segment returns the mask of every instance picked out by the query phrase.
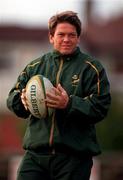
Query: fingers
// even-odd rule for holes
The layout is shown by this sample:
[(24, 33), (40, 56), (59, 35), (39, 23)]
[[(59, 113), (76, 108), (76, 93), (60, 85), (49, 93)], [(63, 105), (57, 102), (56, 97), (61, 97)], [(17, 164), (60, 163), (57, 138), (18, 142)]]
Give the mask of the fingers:
[(28, 109), (28, 105), (26, 95), (26, 89), (23, 89), (21, 95), (21, 99), (22, 103), (24, 106), (27, 111)]
[(47, 106), (51, 108), (58, 108), (59, 105), (57, 101), (52, 101), (54, 100), (47, 99), (46, 102)]
[(69, 100), (69, 98), (66, 91), (64, 90), (60, 84), (59, 83), (56, 89), (54, 86), (50, 92), (47, 92), (46, 97), (46, 103), (48, 107), (61, 108), (59, 109), (64, 108), (66, 107)]
[(58, 84), (57, 89), (62, 93), (64, 91), (66, 91), (62, 88), (61, 84)]
[(59, 91), (56, 90), (56, 88), (53, 88), (51, 91), (46, 93), (46, 100), (45, 100), (47, 104), (47, 106), (53, 107), (57, 105), (60, 100), (60, 95)]
[(61, 85), (62, 84), (58, 84), (57, 88), (59, 91), (59, 93), (60, 91), (63, 96), (67, 95), (66, 91), (64, 89)]

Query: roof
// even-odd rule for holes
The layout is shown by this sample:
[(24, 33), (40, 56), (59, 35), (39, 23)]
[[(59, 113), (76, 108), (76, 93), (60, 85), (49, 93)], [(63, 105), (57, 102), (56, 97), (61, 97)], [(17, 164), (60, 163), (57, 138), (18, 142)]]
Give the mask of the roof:
[(101, 51), (107, 52), (112, 51), (113, 53), (114, 49), (116, 53), (123, 52), (123, 16), (121, 16), (114, 19), (111, 19), (105, 23), (102, 23), (90, 22), (88, 25), (85, 33), (84, 42), (89, 50), (94, 51)]
[(9, 26), (5, 25), (7, 26), (0, 26), (0, 40), (6, 41), (7, 39), (7, 41), (11, 40), (14, 41), (12, 40), (17, 41), (46, 41), (47, 39), (48, 34), (48, 30), (44, 28), (30, 28), (26, 27), (14, 26)]

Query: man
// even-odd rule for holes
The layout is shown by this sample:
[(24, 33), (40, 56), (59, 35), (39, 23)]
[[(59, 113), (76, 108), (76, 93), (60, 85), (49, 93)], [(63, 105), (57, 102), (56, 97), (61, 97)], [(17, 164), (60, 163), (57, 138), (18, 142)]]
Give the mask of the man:
[[(8, 108), (18, 116), (24, 118), (29, 117), (27, 129), (25, 134), (23, 146), (26, 151), (18, 171), (18, 180), (89, 180), (90, 175), (93, 162), (92, 161), (93, 156), (100, 154), (100, 148), (96, 139), (95, 124), (103, 119), (107, 114), (111, 102), (109, 84), (104, 68), (99, 62), (88, 55), (80, 51), (78, 45), (81, 33), (81, 23), (76, 13), (71, 11), (67, 11), (57, 14), (50, 18), (49, 23), (49, 39), (54, 48), (53, 51), (45, 54), (28, 64), (19, 76), (16, 84), (12, 89), (9, 94), (7, 101)], [(42, 74), (50, 80), (54, 86), (52, 90), (46, 94), (46, 105), (55, 109), (55, 113), (51, 117), (47, 117), (43, 119), (38, 119), (31, 115), (28, 109), (28, 103), (25, 97), (25, 87), (29, 79), (36, 74)]]

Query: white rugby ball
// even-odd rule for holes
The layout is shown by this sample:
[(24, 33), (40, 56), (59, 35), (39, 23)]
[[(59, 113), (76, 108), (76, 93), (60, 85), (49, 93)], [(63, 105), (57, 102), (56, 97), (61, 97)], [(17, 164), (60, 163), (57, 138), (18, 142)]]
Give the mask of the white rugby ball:
[(38, 118), (44, 118), (48, 115), (49, 116), (53, 113), (53, 109), (52, 108), (48, 108), (46, 105), (45, 101), (44, 100), (46, 97), (46, 92), (50, 90), (53, 86), (49, 79), (48, 79), (42, 75), (36, 75), (32, 77), (28, 82), (26, 86), (26, 96), (28, 104), (28, 108), (33, 116), (37, 117)]

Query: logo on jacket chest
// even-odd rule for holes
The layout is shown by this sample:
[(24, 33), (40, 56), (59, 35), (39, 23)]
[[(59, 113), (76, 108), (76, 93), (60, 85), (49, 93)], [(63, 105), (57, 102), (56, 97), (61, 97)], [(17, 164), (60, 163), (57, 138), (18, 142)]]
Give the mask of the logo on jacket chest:
[(74, 86), (78, 85), (78, 83), (80, 80), (79, 75), (74, 74), (72, 77), (72, 86)]

